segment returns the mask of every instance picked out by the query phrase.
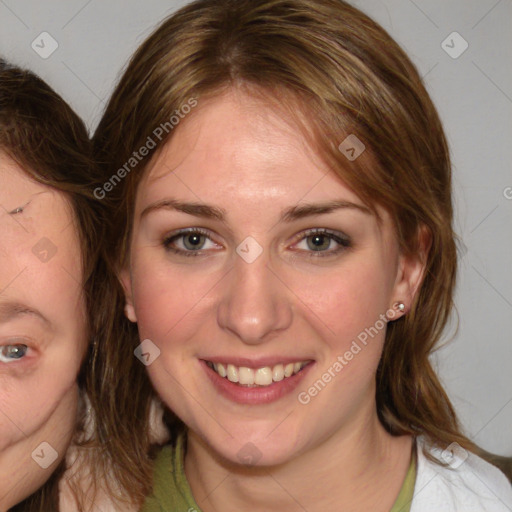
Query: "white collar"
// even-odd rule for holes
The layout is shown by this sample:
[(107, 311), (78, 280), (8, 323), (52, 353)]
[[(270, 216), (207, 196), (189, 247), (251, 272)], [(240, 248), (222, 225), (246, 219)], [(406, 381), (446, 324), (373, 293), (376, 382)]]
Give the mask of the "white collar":
[[(422, 435), (417, 440), (417, 472), (413, 499), (410, 512), (512, 512), (512, 487), (507, 479), (498, 469), (471, 452), (467, 452), (456, 443), (452, 443), (448, 449), (442, 450), (430, 445)], [(431, 461), (425, 456), (424, 449), (436, 459), (449, 465), (443, 466)]]

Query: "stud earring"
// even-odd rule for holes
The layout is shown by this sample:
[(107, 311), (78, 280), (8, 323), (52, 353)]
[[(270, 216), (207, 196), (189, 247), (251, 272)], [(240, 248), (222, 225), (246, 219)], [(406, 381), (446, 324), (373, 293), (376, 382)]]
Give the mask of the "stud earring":
[(396, 302), (394, 305), (394, 309), (397, 310), (402, 313), (405, 311), (405, 304), (401, 302)]

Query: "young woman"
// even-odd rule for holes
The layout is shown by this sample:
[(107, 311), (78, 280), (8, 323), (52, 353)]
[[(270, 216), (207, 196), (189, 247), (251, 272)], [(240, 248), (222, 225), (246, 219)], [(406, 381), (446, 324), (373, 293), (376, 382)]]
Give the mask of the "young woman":
[[(439, 118), (413, 64), (386, 32), (358, 10), (339, 0), (198, 0), (171, 16), (136, 52), (112, 96), (94, 137), (96, 156), (103, 169), (103, 180), (94, 191), (110, 207), (112, 224), (105, 252), (123, 287), (104, 299), (114, 325), (108, 344), (98, 349), (104, 374), (95, 404), (109, 413), (98, 425), (115, 461), (113, 472), (128, 496), (145, 511), (284, 510), (406, 511), (509, 510), (512, 506), (512, 491), (504, 475), (474, 454), (475, 446), (462, 434), (453, 409), (430, 364), (429, 356), (440, 338), (451, 311), (456, 269), (449, 153)], [(144, 369), (169, 412), (170, 444), (159, 451), (152, 474), (148, 421), (150, 398)], [(123, 323), (123, 312), (133, 325)]]
[[(89, 291), (93, 288), (99, 240), (102, 232), (100, 203), (94, 198), (90, 189), (94, 180), (90, 141), (84, 124), (65, 102), (46, 84), (30, 72), (11, 66), (0, 59), (0, 214), (1, 218), (0, 273), (0, 510), (39, 511), (49, 512), (58, 508), (58, 481), (65, 467), (64, 456), (76, 430), (80, 413), (80, 394), (77, 376), (95, 328), (88, 320), (94, 305)], [(47, 481), (42, 490), (27, 498)]]

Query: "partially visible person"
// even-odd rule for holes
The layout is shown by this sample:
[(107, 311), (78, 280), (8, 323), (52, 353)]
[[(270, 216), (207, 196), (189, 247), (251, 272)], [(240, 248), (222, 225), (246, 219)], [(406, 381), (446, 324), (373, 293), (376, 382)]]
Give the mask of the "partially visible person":
[(84, 402), (78, 376), (95, 331), (90, 320), (93, 301), (91, 294), (97, 261), (98, 246), (103, 228), (100, 216), (100, 205), (90, 191), (94, 170), (89, 137), (85, 125), (64, 100), (43, 81), (32, 73), (0, 60), (0, 511), (49, 512), (58, 510), (60, 479), (66, 467), (65, 457), (68, 447), (80, 429)]

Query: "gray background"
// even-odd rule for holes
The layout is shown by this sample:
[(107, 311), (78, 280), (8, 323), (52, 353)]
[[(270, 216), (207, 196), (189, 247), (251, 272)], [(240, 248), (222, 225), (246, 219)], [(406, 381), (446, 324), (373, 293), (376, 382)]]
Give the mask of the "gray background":
[[(487, 450), (512, 456), (512, 85), (512, 0), (361, 0), (352, 2), (381, 23), (406, 50), (421, 72), (443, 120), (452, 150), (457, 213), (456, 228), (463, 241), (459, 284), (456, 300), (460, 321), (459, 331), (451, 342), (434, 356), (434, 361), (469, 436)], [(114, 0), (74, 0), (68, 1), (0, 0), (0, 55), (33, 70), (49, 82), (82, 116), (91, 130), (95, 127), (116, 79), (131, 53), (163, 18), (187, 1), (146, 0), (142, 2)], [(468, 49), (457, 58), (452, 58), (440, 44), (455, 30), (469, 43)], [(58, 43), (58, 49), (45, 60), (30, 47), (34, 40), (41, 46), (39, 35), (46, 30)], [(445, 45), (452, 46), (451, 52), (460, 52), (462, 41), (449, 37)]]

